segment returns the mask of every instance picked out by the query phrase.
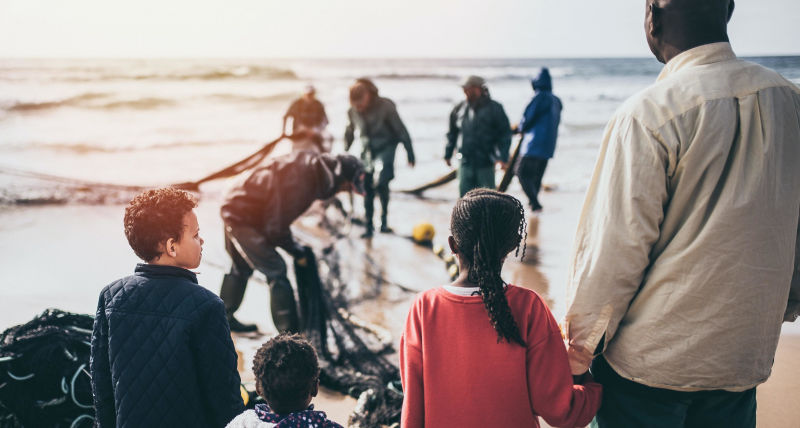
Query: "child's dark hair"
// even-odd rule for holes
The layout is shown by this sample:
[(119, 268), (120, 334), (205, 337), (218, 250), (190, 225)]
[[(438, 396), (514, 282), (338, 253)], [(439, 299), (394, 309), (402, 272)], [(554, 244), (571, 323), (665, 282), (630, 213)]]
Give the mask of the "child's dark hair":
[(147, 262), (157, 259), (161, 254), (159, 250), (159, 244), (170, 238), (180, 241), (184, 228), (183, 217), (198, 205), (195, 197), (187, 192), (173, 188), (161, 188), (143, 192), (133, 198), (125, 209), (124, 222), (125, 235), (130, 245), (137, 256)]
[(451, 219), (451, 231), (458, 250), (458, 255), (468, 267), (468, 280), (478, 286), (492, 325), (498, 334), (498, 339), (525, 345), (517, 325), (512, 315), (504, 290), (505, 284), (501, 277), (502, 259), (514, 248), (518, 256), (521, 242), (524, 259), (525, 218), (523, 206), (517, 199), (509, 195), (488, 189), (476, 189), (469, 192), (456, 202)]
[(278, 401), (283, 403), (299, 401), (307, 397), (316, 384), (320, 371), (316, 352), (310, 342), (298, 334), (283, 333), (274, 337), (262, 345), (256, 353), (253, 362), (253, 371), (262, 394), (268, 402)]

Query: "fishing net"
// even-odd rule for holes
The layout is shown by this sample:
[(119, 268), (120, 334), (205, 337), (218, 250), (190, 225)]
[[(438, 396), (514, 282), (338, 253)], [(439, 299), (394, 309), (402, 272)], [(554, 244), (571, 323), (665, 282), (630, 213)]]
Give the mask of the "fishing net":
[(27, 323), (10, 328), (0, 335), (0, 428), (33, 427), (92, 427), (94, 415), (89, 368), (89, 363), (93, 317), (65, 312), (55, 309), (48, 309)]
[[(321, 370), (320, 380), (322, 385), (358, 399), (357, 407), (351, 415), (348, 425), (352, 427), (375, 427), (381, 425), (391, 425), (399, 422), (403, 396), (397, 367), (389, 362), (384, 354), (391, 351), (390, 337), (378, 328), (354, 317), (346, 311), (347, 303), (342, 297), (335, 298), (330, 290), (340, 290), (342, 286), (336, 252), (330, 249), (324, 252), (318, 261), (309, 248), (302, 260), (294, 262), (305, 334), (318, 352)], [(319, 274), (323, 270), (324, 284)]]

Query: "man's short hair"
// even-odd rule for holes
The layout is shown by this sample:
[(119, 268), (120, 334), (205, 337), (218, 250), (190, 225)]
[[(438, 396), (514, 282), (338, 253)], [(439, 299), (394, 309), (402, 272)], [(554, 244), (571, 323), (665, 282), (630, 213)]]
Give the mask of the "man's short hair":
[(170, 238), (180, 241), (184, 228), (183, 217), (198, 205), (196, 198), (188, 192), (172, 188), (162, 188), (143, 192), (133, 198), (125, 209), (124, 222), (125, 235), (131, 247), (137, 256), (146, 262), (156, 259), (162, 254), (159, 250), (159, 244)]
[(316, 384), (320, 371), (316, 352), (310, 342), (298, 334), (290, 334), (284, 333), (274, 337), (262, 345), (256, 353), (253, 363), (253, 371), (262, 394), (268, 402), (294, 402), (306, 398)]

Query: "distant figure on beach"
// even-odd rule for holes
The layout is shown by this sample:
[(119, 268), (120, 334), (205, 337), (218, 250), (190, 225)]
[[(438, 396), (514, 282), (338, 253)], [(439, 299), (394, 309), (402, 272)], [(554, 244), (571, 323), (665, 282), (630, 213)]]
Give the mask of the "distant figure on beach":
[(221, 214), (225, 227), (225, 248), (232, 260), (230, 272), (224, 276), (220, 291), (231, 330), (235, 332), (257, 331), (256, 325), (242, 323), (233, 316), (243, 299), (248, 281), (255, 268), (266, 276), (270, 291), (270, 304), (273, 323), (279, 332), (299, 332), (300, 322), (292, 286), (287, 276), (287, 268), (283, 259), (276, 249), (280, 248), (294, 258), (304, 257), (306, 249), (293, 238), (290, 226), (314, 201), (329, 199), (338, 192), (352, 190), (363, 194), (363, 168), (361, 162), (353, 156), (344, 153), (336, 156), (308, 151), (300, 151), (284, 156), (275, 158), (264, 165), (254, 169), (227, 193), (221, 208)]
[(549, 159), (553, 157), (557, 139), (562, 107), (561, 100), (552, 93), (552, 81), (548, 68), (542, 68), (538, 76), (531, 81), (535, 95), (524, 111), (522, 119), (515, 130), (523, 135), (520, 150), (515, 172), (534, 212), (542, 209), (538, 196), (541, 186), (543, 176)]
[(325, 412), (315, 410), (311, 402), (318, 392), (320, 369), (316, 352), (311, 343), (300, 335), (294, 334), (280, 334), (263, 344), (254, 357), (252, 369), (256, 380), (256, 392), (265, 400), (267, 404), (256, 404), (254, 409), (245, 411), (230, 422), (226, 428), (270, 428), (274, 427), (327, 428), (343, 428), (339, 424), (328, 419)]
[(199, 285), (194, 270), (200, 265), (203, 244), (195, 212), (196, 200), (188, 193), (170, 187), (145, 192), (135, 197), (124, 211), (124, 231), (130, 246), (145, 263), (137, 265), (134, 274), (112, 283), (101, 290), (92, 334), (90, 367), (96, 427), (188, 426), (216, 428), (224, 425), (245, 409), (240, 393), (240, 379), (237, 369), (237, 355), (232, 342), (223, 304), (214, 293)]
[(642, 426), (698, 427), (703, 426), (756, 427), (756, 387), (769, 377), (783, 321), (794, 321), (800, 312), (800, 236), (797, 231), (800, 208), (800, 88), (770, 69), (737, 59), (728, 41), (727, 26), (734, 9), (733, 0), (651, 0), (646, 2), (645, 37), (655, 57), (665, 65), (656, 83), (623, 103), (607, 127), (578, 227), (570, 275), (571, 301), (566, 318), (573, 375), (585, 372), (593, 358), (592, 373), (604, 385), (603, 404), (597, 418), (601, 427)]
[(344, 138), (345, 150), (349, 150), (355, 140), (355, 131), (358, 131), (362, 147), (361, 158), (364, 163), (366, 173), (364, 202), (365, 206), (365, 238), (371, 237), (374, 232), (373, 218), (374, 212), (374, 200), (376, 193), (380, 201), (382, 210), (380, 232), (385, 233), (393, 232), (388, 223), (388, 207), (390, 195), (389, 184), (394, 177), (394, 159), (398, 143), (402, 143), (406, 153), (409, 166), (415, 166), (415, 158), (410, 136), (397, 111), (395, 104), (390, 99), (379, 96), (377, 88), (370, 79), (360, 78), (350, 87), (350, 103), (351, 107), (348, 111), (348, 121)]
[[(287, 122), (291, 117), (292, 123), (292, 134), (290, 135), (296, 149), (299, 148), (314, 149), (323, 152), (330, 152), (330, 140), (325, 144), (329, 138), (325, 130), (328, 123), (328, 119), (323, 105), (316, 97), (316, 88), (312, 85), (307, 85), (302, 96), (293, 102), (283, 117), (282, 132), (286, 135), (286, 128)], [(296, 147), (299, 145), (309, 147)]]
[(455, 106), (449, 115), (449, 128), (444, 158), (447, 165), (451, 167), (451, 159), (457, 146), (460, 160), (458, 170), (459, 188), (460, 196), (464, 196), (469, 190), (476, 188), (495, 188), (495, 162), (505, 170), (509, 157), (509, 149), (512, 135), (509, 120), (501, 104), (491, 99), (485, 79), (478, 76), (469, 76), (461, 84), (466, 99)]
[(525, 229), (523, 205), (512, 196), (489, 189), (474, 189), (457, 201), (452, 213), (449, 246), (458, 259), (460, 274), (452, 284), (428, 290), (416, 297), (409, 312), (399, 348), (400, 368), (404, 397), (401, 419), (401, 427), (539, 427), (538, 416), (554, 426), (563, 427), (585, 426), (591, 421), (600, 405), (602, 389), (588, 374), (576, 379), (571, 376), (567, 354), (558, 324), (541, 297), (532, 290), (505, 283), (501, 277), (502, 265), (507, 256), (516, 249), (518, 256)]

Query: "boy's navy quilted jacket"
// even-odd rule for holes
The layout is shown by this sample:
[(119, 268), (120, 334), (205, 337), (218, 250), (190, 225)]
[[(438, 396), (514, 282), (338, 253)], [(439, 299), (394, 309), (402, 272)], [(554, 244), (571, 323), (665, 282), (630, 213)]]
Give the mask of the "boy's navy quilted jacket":
[(104, 427), (222, 427), (245, 409), (240, 394), (240, 379), (237, 369), (237, 357), (232, 341), (222, 302), (215, 294), (198, 285), (196, 275), (192, 272), (178, 267), (138, 264), (134, 275), (118, 280), (103, 289), (99, 299), (91, 345), (91, 371), (97, 426)]

